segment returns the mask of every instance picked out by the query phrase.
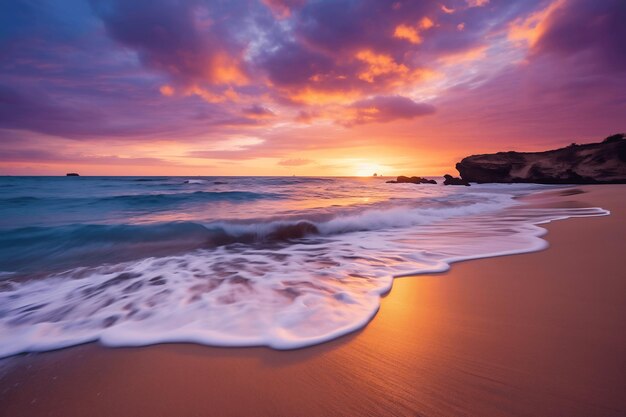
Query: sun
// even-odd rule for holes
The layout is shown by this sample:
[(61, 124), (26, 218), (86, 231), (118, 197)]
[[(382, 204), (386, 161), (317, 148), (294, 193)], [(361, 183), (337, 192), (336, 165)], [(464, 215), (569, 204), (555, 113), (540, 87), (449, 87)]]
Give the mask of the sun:
[(355, 176), (363, 177), (367, 177), (372, 176), (376, 174), (379, 176), (383, 175), (385, 172), (389, 170), (389, 167), (375, 163), (368, 162), (364, 162), (356, 165), (355, 170)]

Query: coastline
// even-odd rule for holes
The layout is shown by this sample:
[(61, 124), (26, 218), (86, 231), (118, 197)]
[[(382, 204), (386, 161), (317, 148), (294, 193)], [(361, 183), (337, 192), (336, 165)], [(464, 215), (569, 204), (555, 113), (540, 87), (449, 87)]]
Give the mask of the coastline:
[(22, 355), (10, 359), (0, 369), (0, 415), (93, 415), (279, 415), (528, 415), (609, 416), (626, 414), (626, 335), (624, 331), (626, 280), (621, 253), (626, 222), (626, 185), (577, 186), (587, 192), (576, 196), (577, 201), (611, 210), (611, 216), (573, 219), (545, 224), (550, 249), (544, 251), (454, 263), (449, 272), (396, 279), (377, 316), (364, 329), (324, 344), (296, 351), (276, 351), (265, 348), (217, 348), (184, 344), (172, 344), (138, 348), (105, 348), (92, 344), (47, 353)]

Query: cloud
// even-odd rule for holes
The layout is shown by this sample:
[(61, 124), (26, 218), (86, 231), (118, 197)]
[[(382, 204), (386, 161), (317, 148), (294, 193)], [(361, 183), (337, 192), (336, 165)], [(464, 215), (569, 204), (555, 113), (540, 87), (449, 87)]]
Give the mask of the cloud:
[(277, 115), (273, 111), (259, 104), (255, 104), (251, 106), (243, 109), (242, 112), (244, 116), (255, 119), (262, 119), (275, 117)]
[(357, 101), (349, 108), (354, 111), (352, 118), (345, 123), (349, 125), (354, 124), (377, 123), (385, 123), (400, 119), (412, 119), (416, 117), (428, 115), (435, 113), (435, 109), (432, 105), (423, 103), (418, 103), (406, 97), (398, 96), (378, 96), (373, 98)]
[[(456, 0), (391, 1), (375, 0), (134, 0), (40, 0), (34, 2), (15, 0), (2, 5), (0, 16), (0, 80), (0, 141), (7, 144), (13, 134), (30, 136), (40, 143), (21, 153), (6, 154), (9, 158), (43, 160), (45, 155), (36, 153), (54, 137), (68, 139), (77, 146), (107, 142), (131, 149), (138, 143), (169, 141), (184, 155), (197, 149), (196, 157), (238, 160), (270, 157), (282, 161), (299, 160), (300, 148), (312, 152), (379, 143), (381, 137), (410, 148), (409, 138), (423, 131), (436, 138), (439, 131), (456, 138), (474, 135), (478, 121), (490, 127), (484, 137), (505, 141), (503, 132), (536, 137), (560, 130), (574, 132), (614, 126), (619, 122), (618, 112), (626, 103), (626, 50), (622, 45), (626, 35), (626, 2), (620, 0), (514, 1)], [(263, 140), (257, 144), (236, 146), (228, 140), (241, 137)], [(68, 156), (86, 153), (66, 150)]]
[(286, 18), (290, 16), (293, 9), (303, 6), (306, 2), (306, 0), (262, 0), (262, 3), (269, 7), (276, 16), (281, 19)]
[(394, 37), (400, 39), (404, 39), (414, 44), (419, 44), (423, 42), (423, 40), (419, 33), (418, 29), (412, 26), (409, 26), (404, 24), (400, 24), (395, 28), (394, 33)]
[(145, 66), (167, 74), (175, 84), (180, 85), (184, 93), (198, 95), (210, 102), (218, 102), (233, 99), (232, 86), (239, 86), (247, 84), (249, 80), (243, 54), (246, 44), (239, 42), (231, 32), (232, 24), (224, 24), (214, 19), (215, 13), (220, 11), (219, 7), (210, 3), (190, 1), (152, 0), (139, 0), (130, 2), (123, 0), (91, 0), (95, 12), (101, 19), (110, 36), (124, 46), (136, 51)]
[(173, 102), (155, 103), (158, 93), (150, 91), (146, 94), (120, 96), (93, 91), (75, 91), (74, 87), (70, 91), (22, 86), (19, 88), (0, 85), (0, 138), (3, 130), (26, 130), (43, 134), (83, 141), (103, 139), (112, 140), (117, 139), (150, 140), (159, 135), (168, 136), (173, 132), (180, 136), (197, 134), (222, 125), (228, 120), (233, 120), (236, 114), (214, 105), (203, 104), (204, 110), (211, 110), (208, 118), (198, 118), (198, 108), (194, 105), (182, 107)]
[(450, 7), (448, 7), (445, 5), (441, 5), (441, 9), (444, 13), (449, 14), (451, 14), (455, 12), (455, 9)]
[(236, 155), (238, 153), (252, 149), (264, 143), (266, 140), (256, 137), (234, 137), (227, 139), (218, 141), (208, 145), (206, 145), (204, 150), (191, 151), (186, 155), (195, 158), (218, 159)]
[(84, 154), (85, 153), (51, 151), (28, 147), (22, 148), (4, 149), (0, 150), (0, 161), (9, 162), (34, 162), (41, 163), (74, 164), (107, 165), (115, 165), (126, 166), (130, 165), (155, 166), (167, 164), (172, 165), (173, 162), (164, 160), (159, 158), (139, 157), (123, 157), (116, 155)]
[(554, 54), (556, 58), (563, 57), (585, 56), (585, 59), (591, 58), (599, 69), (603, 71), (626, 71), (626, 49), (623, 44), (626, 37), (626, 2), (619, 0), (588, 1), (580, 0), (571, 0), (567, 2), (556, 1), (550, 5), (549, 12), (544, 21), (538, 28), (540, 32), (535, 40), (532, 53), (536, 55), (545, 54)]
[(490, 0), (466, 0), (468, 7), (482, 7), (487, 5), (488, 3), (489, 5)]
[[(512, 139), (500, 139), (508, 148), (521, 149), (527, 141), (536, 141), (538, 147), (563, 145), (573, 141), (593, 140), (623, 129), (624, 122), (623, 110), (626, 106), (626, 52), (620, 39), (626, 37), (626, 30), (622, 23), (626, 17), (626, 3), (618, 1), (589, 2), (580, 0), (560, 1), (556, 0), (516, 17), (506, 25), (508, 40), (516, 47), (511, 50), (519, 55), (508, 64), (494, 74), (482, 74), (456, 86), (433, 102), (441, 112), (442, 118), (455, 126), (457, 130), (472, 133), (479, 125), (482, 132), (488, 131), (495, 137)], [(461, 116), (471, 110), (471, 118)]]
[(101, 125), (101, 121), (97, 114), (79, 106), (59, 105), (52, 100), (43, 92), (35, 90), (28, 91), (24, 89), (18, 90), (14, 88), (0, 85), (0, 127), (6, 129), (27, 129), (38, 132), (72, 136), (86, 134), (89, 130), (83, 121), (90, 120), (93, 124)]
[(314, 162), (313, 160), (307, 159), (296, 158), (292, 159), (285, 159), (278, 162), (278, 165), (283, 166), (302, 166), (310, 164)]
[(383, 77), (390, 76), (405, 76), (409, 73), (409, 69), (406, 65), (397, 63), (391, 56), (383, 54), (377, 54), (369, 50), (364, 50), (356, 53), (356, 58), (366, 64), (366, 68), (358, 74), (358, 78), (367, 82), (372, 83)]

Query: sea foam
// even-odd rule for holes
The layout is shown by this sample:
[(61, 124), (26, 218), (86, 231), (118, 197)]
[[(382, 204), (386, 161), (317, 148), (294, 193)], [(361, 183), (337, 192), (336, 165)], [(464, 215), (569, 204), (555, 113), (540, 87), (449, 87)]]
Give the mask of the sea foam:
[[(75, 268), (43, 278), (14, 281), (4, 278), (0, 288), (0, 357), (28, 351), (43, 351), (93, 341), (109, 346), (137, 346), (165, 342), (192, 342), (217, 346), (267, 346), (278, 349), (300, 348), (327, 341), (361, 328), (372, 319), (380, 305), (380, 296), (390, 290), (394, 277), (446, 271), (454, 261), (540, 250), (548, 245), (541, 237), (546, 231), (537, 225), (563, 218), (606, 215), (608, 211), (598, 208), (533, 208), (517, 203), (512, 194), (491, 192), (487, 189), (476, 197), (466, 196), (456, 202), (454, 196), (445, 197), (448, 204), (383, 206), (349, 211), (317, 221), (310, 218), (250, 223), (213, 222), (203, 226), (210, 230), (219, 229), (233, 239), (221, 245), (197, 249), (173, 256), (152, 257), (121, 263)], [(281, 235), (282, 239), (271, 239), (279, 230), (303, 224), (303, 233)]]

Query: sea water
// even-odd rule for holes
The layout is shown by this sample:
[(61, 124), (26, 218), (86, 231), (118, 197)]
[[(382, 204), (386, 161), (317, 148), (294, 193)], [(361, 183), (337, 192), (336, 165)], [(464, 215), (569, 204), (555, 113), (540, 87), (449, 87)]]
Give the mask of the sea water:
[(336, 338), (366, 325), (379, 309), (381, 295), (390, 291), (394, 277), (446, 271), (454, 261), (539, 250), (546, 246), (540, 224), (566, 217), (608, 215), (600, 208), (534, 208), (521, 202), (518, 197), (555, 187), (525, 184), (496, 184), (464, 186), (389, 184), (382, 178), (221, 177), (0, 177), (0, 357), (31, 351), (43, 351), (93, 341), (110, 346), (134, 346), (165, 342), (191, 342), (219, 346), (267, 346), (279, 349), (301, 348)]

